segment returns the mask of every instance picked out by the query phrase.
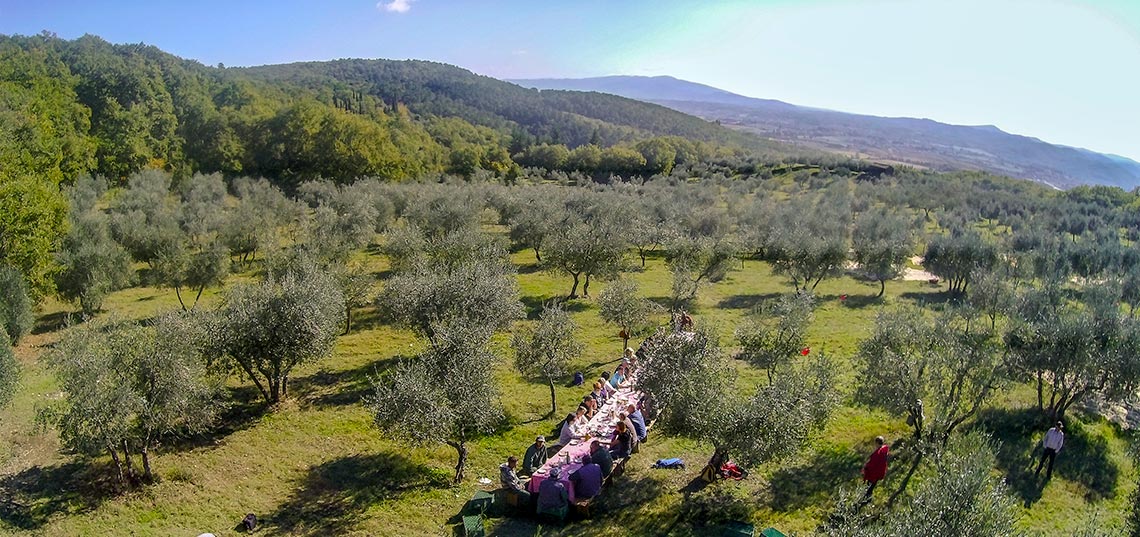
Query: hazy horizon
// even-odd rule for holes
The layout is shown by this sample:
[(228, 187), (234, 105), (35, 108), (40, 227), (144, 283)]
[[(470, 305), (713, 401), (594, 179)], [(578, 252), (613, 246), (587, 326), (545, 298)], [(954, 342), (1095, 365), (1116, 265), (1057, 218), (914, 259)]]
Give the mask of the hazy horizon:
[(957, 125), (994, 125), (1005, 131), (1059, 144), (1140, 159), (1140, 104), (1134, 96), (1140, 77), (1140, 4), (1123, 0), (938, 0), (933, 2), (812, 0), (729, 1), (697, 5), (673, 0), (658, 2), (633, 1), (612, 5), (596, 0), (568, 4), (538, 5), (518, 0), (476, 3), (435, 0), (398, 0), (347, 2), (326, 6), (291, 0), (271, 4), (207, 2), (165, 5), (126, 0), (107, 7), (71, 1), (20, 2), (0, 0), (0, 34), (35, 34), (46, 30), (68, 39), (91, 33), (114, 43), (145, 43), (208, 65), (244, 66), (348, 58), (422, 59), (449, 63), (495, 78), (583, 78), (612, 75), (671, 76), (746, 96), (865, 115), (925, 118)]

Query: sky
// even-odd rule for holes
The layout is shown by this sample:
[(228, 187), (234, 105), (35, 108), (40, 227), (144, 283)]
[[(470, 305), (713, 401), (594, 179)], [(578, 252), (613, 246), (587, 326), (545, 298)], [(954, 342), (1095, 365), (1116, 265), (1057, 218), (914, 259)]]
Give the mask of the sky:
[(46, 30), (68, 39), (91, 33), (114, 43), (147, 43), (209, 65), (241, 66), (343, 58), (425, 59), (451, 63), (496, 78), (581, 77), (609, 75), (669, 75), (750, 96), (862, 114), (928, 118), (952, 124), (993, 124), (1009, 132), (1140, 160), (1140, 0), (579, 0), (574, 2), (551, 0), (333, 0), (221, 1), (123, 0), (112, 2), (60, 0), (0, 0), (0, 34), (35, 34)]

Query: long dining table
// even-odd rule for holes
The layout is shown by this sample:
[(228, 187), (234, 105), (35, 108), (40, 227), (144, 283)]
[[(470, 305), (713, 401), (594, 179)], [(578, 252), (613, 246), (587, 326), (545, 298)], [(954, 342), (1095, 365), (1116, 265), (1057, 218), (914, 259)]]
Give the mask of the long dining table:
[(599, 440), (606, 450), (618, 423), (618, 415), (630, 404), (637, 406), (641, 397), (640, 393), (631, 388), (633, 381), (627, 378), (628, 385), (619, 389), (596, 413), (586, 426), (588, 437), (573, 440), (552, 456), (532, 476), (527, 489), (532, 493), (538, 493), (540, 484), (549, 476), (552, 469), (560, 468), (560, 481), (566, 486), (570, 503), (576, 502), (574, 483), (570, 479), (570, 475), (583, 466), (582, 459), (590, 453), (590, 446), (593, 440)]

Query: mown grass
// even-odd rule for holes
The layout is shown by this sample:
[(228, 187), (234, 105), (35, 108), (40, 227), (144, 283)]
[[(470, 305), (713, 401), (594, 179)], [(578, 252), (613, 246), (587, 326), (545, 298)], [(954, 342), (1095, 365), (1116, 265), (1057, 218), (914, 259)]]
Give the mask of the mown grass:
[[(15, 403), (0, 413), (0, 498), (0, 532), (52, 535), (194, 535), (206, 531), (227, 535), (247, 512), (261, 517), (265, 534), (326, 535), (451, 535), (456, 515), (478, 487), (477, 477), (497, 478), (497, 465), (510, 454), (520, 455), (536, 434), (550, 434), (558, 416), (550, 417), (547, 385), (522, 379), (512, 370), (505, 336), (494, 339), (504, 358), (495, 371), (510, 426), (473, 444), (465, 483), (455, 486), (448, 484), (455, 451), (445, 446), (414, 448), (379, 437), (361, 400), (372, 376), (424, 347), (412, 333), (382, 324), (372, 307), (355, 313), (352, 332), (340, 338), (333, 357), (294, 372), (288, 400), (277, 409), (265, 409), (250, 386), (231, 381), (232, 408), (216, 432), (163, 445), (153, 461), (160, 483), (120, 493), (110, 481), (106, 459), (85, 460), (60, 452), (57, 435), (33, 426), (34, 410), (59, 394), (43, 356), (67, 328), (69, 305), (48, 301), (39, 314), (36, 331), (16, 350), (24, 373)], [(736, 518), (793, 533), (811, 533), (826, 516), (840, 487), (857, 485), (861, 466), (876, 434), (898, 439), (907, 429), (899, 419), (850, 404), (855, 375), (851, 357), (881, 307), (902, 304), (937, 304), (944, 301), (939, 289), (922, 282), (889, 282), (884, 299), (874, 299), (879, 285), (844, 277), (822, 282), (816, 292), (819, 301), (808, 340), (813, 351), (832, 355), (844, 384), (843, 404), (825, 431), (795, 460), (753, 468), (747, 480), (698, 488), (692, 483), (711, 450), (706, 444), (653, 434), (624, 476), (602, 495), (592, 519), (548, 529), (527, 518), (492, 518), (487, 525), (494, 535), (700, 535), (725, 518)], [(991, 431), (1002, 444), (997, 471), (1005, 476), (1024, 510), (1022, 528), (1049, 534), (1068, 533), (1096, 515), (1105, 529), (1120, 525), (1136, 478), (1126, 454), (1127, 435), (1099, 419), (1084, 417), (1071, 421), (1071, 442), (1060, 457), (1052, 483), (1030, 479), (1040, 435), (1028, 387), (1016, 386), (1001, 395), (972, 426)], [(749, 260), (725, 280), (702, 289), (692, 311), (698, 323), (713, 328), (731, 349), (734, 329), (756, 305), (792, 289), (764, 263)], [(616, 328), (601, 322), (593, 299), (568, 304), (586, 351), (572, 368), (593, 376), (612, 368), (622, 349)], [(532, 251), (514, 253), (523, 301), (532, 312), (569, 291), (570, 279), (536, 270)], [(114, 293), (105, 304), (106, 316), (145, 318), (178, 306), (173, 291), (141, 287)], [(660, 255), (651, 255), (644, 270), (633, 272), (644, 296), (667, 303), (671, 278)], [(571, 409), (586, 390), (556, 386), (560, 412)], [(738, 362), (739, 381), (745, 391), (763, 380), (764, 373)], [(680, 456), (690, 464), (684, 471), (650, 469), (653, 460)], [(379, 276), (388, 268), (379, 253), (356, 254)], [(888, 474), (879, 503), (898, 484), (899, 472)], [(204, 293), (200, 309), (218, 303), (220, 291)], [(596, 297), (606, 284), (594, 281), (590, 291)], [(227, 285), (252, 277), (248, 274), (231, 278)]]

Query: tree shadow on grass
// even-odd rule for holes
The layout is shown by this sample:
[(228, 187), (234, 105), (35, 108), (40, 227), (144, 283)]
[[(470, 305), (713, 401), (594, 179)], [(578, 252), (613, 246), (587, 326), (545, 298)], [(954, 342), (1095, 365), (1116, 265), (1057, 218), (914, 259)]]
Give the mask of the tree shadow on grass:
[(851, 482), (859, 477), (863, 459), (861, 453), (844, 446), (831, 446), (816, 451), (809, 460), (798, 466), (782, 468), (773, 473), (769, 480), (772, 497), (771, 505), (774, 510), (784, 512), (795, 510), (811, 505), (822, 505), (840, 485)]
[(17, 473), (0, 477), (0, 523), (22, 530), (37, 530), (48, 522), (53, 515), (83, 513), (95, 509), (105, 501), (117, 495), (122, 489), (109, 465), (79, 461), (47, 467), (33, 467)]
[(373, 303), (366, 306), (354, 309), (352, 313), (352, 321), (349, 333), (354, 333), (379, 327), (385, 323), (386, 319), (382, 316), (380, 311)]
[(209, 430), (198, 434), (181, 437), (173, 437), (165, 441), (161, 447), (160, 453), (177, 453), (196, 449), (217, 447), (221, 440), (237, 432), (248, 429), (257, 423), (270, 409), (255, 386), (248, 385), (229, 388), (229, 402), (224, 411), (219, 415), (215, 426)]
[(524, 296), (521, 300), (524, 306), (528, 320), (537, 320), (541, 314), (545, 304), (551, 304), (556, 303), (561, 304), (564, 311), (571, 313), (584, 311), (589, 308), (588, 304), (580, 299), (568, 300), (564, 297), (560, 296), (553, 297), (535, 296)]
[(782, 295), (779, 293), (765, 293), (761, 294), (740, 294), (727, 297), (718, 302), (716, 306), (719, 309), (739, 309), (750, 310), (767, 301), (776, 299)]
[(407, 357), (398, 355), (392, 357), (370, 362), (351, 369), (331, 372), (322, 370), (307, 376), (290, 380), (290, 394), (304, 406), (322, 409), (332, 407), (350, 405), (360, 403), (365, 395), (372, 391), (371, 379)]
[(1005, 475), (1006, 482), (1010, 489), (1021, 501), (1027, 509), (1041, 498), (1044, 482), (1033, 474), (1036, 461), (1034, 454), (1043, 422), (1040, 413), (1033, 409), (1007, 409), (991, 408), (980, 411), (973, 428), (982, 430), (1000, 443), (996, 452), (998, 469)]
[(955, 305), (963, 301), (964, 297), (960, 295), (943, 290), (934, 292), (905, 292), (899, 295), (900, 298), (910, 301), (919, 306), (926, 306), (938, 308)]
[(543, 270), (543, 268), (540, 264), (536, 262), (532, 262), (527, 264), (521, 265), (517, 268), (519, 274), (530, 274), (539, 272)]
[(874, 295), (847, 295), (847, 299), (841, 299), (841, 295), (830, 294), (828, 295), (819, 295), (817, 298), (817, 303), (832, 302), (841, 302), (842, 306), (849, 308), (860, 309), (884, 305), (883, 304), (885, 296), (881, 297)]
[(35, 320), (31, 333), (37, 335), (55, 332), (70, 325), (79, 322), (83, 316), (71, 311), (60, 311), (53, 313), (37, 317)]
[(296, 486), (296, 492), (264, 521), (282, 533), (294, 535), (335, 535), (347, 532), (359, 522), (370, 507), (378, 503), (395, 500), (408, 492), (449, 485), (447, 474), (412, 462), (402, 455), (386, 453), (354, 455), (334, 460), (312, 467)]
[[(663, 534), (663, 524), (669, 521), (648, 514), (654, 510), (654, 503), (665, 491), (665, 483), (650, 476), (631, 477), (627, 474), (611, 480), (610, 484), (595, 501), (595, 506), (591, 508), (591, 513), (594, 518), (610, 519), (623, 526), (638, 529), (630, 533), (653, 534)], [(575, 534), (573, 531), (566, 534)]]
[(1089, 429), (1083, 426), (1080, 422), (1070, 421), (1066, 432), (1063, 450), (1058, 454), (1054, 467), (1054, 474), (1085, 486), (1085, 501), (1092, 502), (1115, 497), (1120, 474), (1120, 468), (1109, 459), (1109, 450), (1108, 441), (1102, 436), (1094, 436)]
[[(1037, 409), (987, 409), (980, 413), (975, 427), (986, 431), (1001, 444), (997, 454), (999, 469), (1006, 474), (1006, 482), (1027, 508), (1039, 500), (1046, 483), (1044, 473), (1036, 476), (1035, 471), (1042, 454), (1041, 439), (1049, 423)], [(1092, 501), (1114, 497), (1121, 471), (1109, 457), (1107, 439), (1093, 435), (1077, 421), (1069, 421), (1066, 431), (1063, 449), (1057, 456), (1054, 468), (1055, 475), (1085, 487), (1085, 500)]]

